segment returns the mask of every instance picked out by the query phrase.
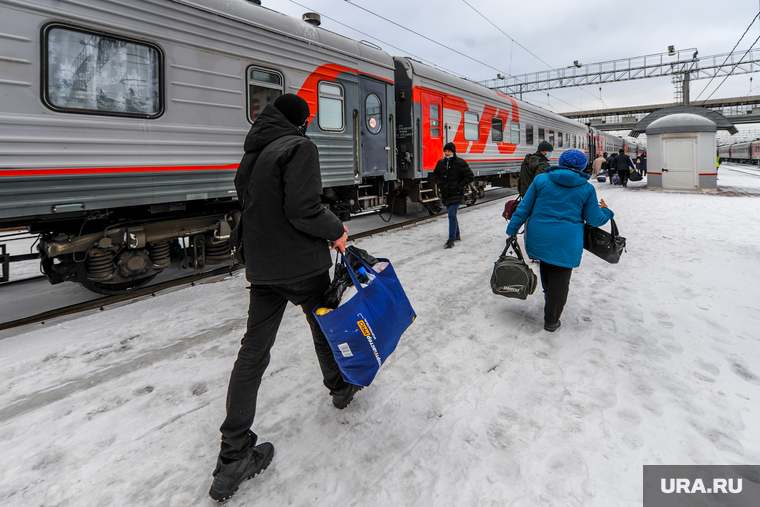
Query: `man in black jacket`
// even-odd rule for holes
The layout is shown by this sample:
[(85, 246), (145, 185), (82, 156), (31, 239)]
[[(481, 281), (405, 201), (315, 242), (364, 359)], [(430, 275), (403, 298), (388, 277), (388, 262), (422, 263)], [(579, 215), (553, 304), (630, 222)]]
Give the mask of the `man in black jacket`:
[(524, 197), (534, 178), (539, 174), (545, 173), (547, 168), (551, 165), (549, 158), (553, 149), (553, 145), (547, 141), (543, 141), (538, 145), (536, 153), (532, 154), (525, 164), (521, 165), (521, 170), (519, 174), (518, 187), (518, 191), (521, 197)]
[(452, 143), (447, 143), (444, 147), (444, 158), (439, 160), (433, 172), (433, 180), (437, 183), (441, 196), (443, 204), (447, 207), (449, 223), (449, 237), (443, 248), (452, 248), (456, 241), (460, 241), (461, 237), (457, 217), (458, 208), (462, 204), (466, 188), (474, 179), (474, 175), (467, 162), (456, 156), (456, 146)]
[(322, 187), (317, 147), (304, 135), (310, 113), (307, 102), (297, 95), (284, 94), (263, 110), (248, 133), (244, 145), (245, 153), (235, 177), (236, 190), (243, 208), (243, 240), (246, 274), (250, 287), (250, 302), (247, 329), (231, 375), (227, 396), (227, 416), (221, 427), (222, 441), (210, 495), (214, 500), (222, 501), (231, 496), (242, 482), (265, 470), (275, 453), (272, 443), (256, 445), (257, 435), (250, 430), (255, 415), (257, 394), (283, 314), (288, 302), (301, 306), (310, 326), (324, 384), (330, 390), (335, 408), (344, 409), (361, 387), (344, 382), (329, 345), (312, 313), (330, 283), (328, 271), (332, 264), (328, 244), (344, 252), (348, 231), (336, 216), (325, 209), (320, 200)]
[[(621, 148), (614, 160), (614, 165), (623, 187), (627, 187), (627, 183), (630, 176), (630, 169), (635, 167), (629, 156), (625, 154), (625, 150)], [(612, 169), (613, 162), (611, 162), (610, 164)]]

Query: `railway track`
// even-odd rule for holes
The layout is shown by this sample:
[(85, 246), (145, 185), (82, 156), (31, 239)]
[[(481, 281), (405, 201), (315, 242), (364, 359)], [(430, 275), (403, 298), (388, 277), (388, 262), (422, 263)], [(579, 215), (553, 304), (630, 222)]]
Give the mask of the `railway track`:
[[(96, 299), (62, 307), (22, 318), (0, 323), (0, 331), (37, 323), (44, 323), (50, 320), (96, 309), (103, 310), (107, 306), (146, 296), (155, 296), (158, 292), (185, 285), (193, 285), (197, 282), (205, 279), (232, 274), (244, 267), (239, 265), (234, 265), (215, 269), (207, 272), (199, 273), (139, 288), (124, 294), (100, 297)], [(379, 227), (350, 235), (348, 239), (351, 241), (429, 221), (438, 219), (446, 215), (442, 211), (435, 215), (429, 215)], [(0, 292), (4, 286), (24, 284), (44, 279), (44, 276), (36, 276), (8, 282), (0, 284)], [(504, 197), (500, 196), (492, 199), (485, 198), (460, 210), (459, 213), (465, 213), (469, 210), (480, 205), (489, 203)]]

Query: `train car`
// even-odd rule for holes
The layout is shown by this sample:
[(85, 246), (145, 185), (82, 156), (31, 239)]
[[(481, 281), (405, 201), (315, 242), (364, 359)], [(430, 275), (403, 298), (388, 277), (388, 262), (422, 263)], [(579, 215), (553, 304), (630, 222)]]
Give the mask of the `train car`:
[(731, 157), (730, 153), (731, 147), (731, 145), (726, 145), (718, 147), (718, 156), (720, 157), (721, 161), (729, 161)]
[(746, 163), (750, 162), (751, 158), (751, 142), (744, 142), (742, 143), (738, 143), (731, 145), (730, 150), (730, 161), (737, 162), (742, 162)]
[(190, 0), (117, 2), (93, 0), (84, 3), (53, 0), (0, 0), (0, 95), (0, 136), (3, 156), (0, 160), (0, 227), (24, 226), (41, 236), (42, 269), (52, 283), (73, 280), (101, 293), (122, 292), (143, 284), (167, 266), (178, 238), (189, 239), (190, 265), (229, 261), (230, 212), (237, 208), (233, 178), (242, 154), (243, 139), (259, 111), (282, 93), (295, 92), (308, 100), (312, 113), (307, 133), (319, 148), (327, 205), (345, 213), (384, 207), (390, 180), (395, 180), (394, 63), (387, 53), (246, 1)]
[(473, 82), (444, 72), (407, 57), (394, 57), (397, 113), (398, 176), (403, 180), (403, 187), (413, 199), (423, 203), (433, 212), (440, 207), (435, 187), (427, 184), (427, 177), (442, 157), (444, 143), (453, 142), (457, 149), (457, 155), (467, 161), (477, 178), (465, 199), (466, 204), (483, 195), (487, 183), (509, 186), (507, 175), (517, 173), (526, 154), (535, 152), (540, 141), (547, 140), (555, 147), (551, 161), (556, 161), (566, 149), (585, 149), (585, 139), (589, 129), (581, 124), (502, 94)]
[(580, 149), (593, 157), (598, 150), (616, 152), (623, 140), (408, 58), (391, 56), (379, 48), (319, 28), (316, 14), (296, 19), (262, 7), (256, 0), (155, 0), (64, 2), (57, 0), (0, 0), (0, 150), (0, 228), (23, 226), (39, 237), (42, 270), (51, 282), (74, 281), (101, 293), (121, 293), (142, 285), (178, 259), (191, 268), (231, 261), (227, 238), (239, 212), (233, 182), (245, 135), (261, 110), (283, 93), (297, 93), (308, 102), (312, 113), (307, 133), (319, 148), (324, 204), (344, 220), (355, 214), (384, 208), (399, 195), (422, 204), (433, 214), (442, 208), (435, 188), (426, 181), (447, 142), (453, 142), (477, 176), (468, 190), (465, 203), (474, 203), (488, 185), (513, 186), (523, 158), (545, 139), (554, 145), (553, 162), (567, 149)]

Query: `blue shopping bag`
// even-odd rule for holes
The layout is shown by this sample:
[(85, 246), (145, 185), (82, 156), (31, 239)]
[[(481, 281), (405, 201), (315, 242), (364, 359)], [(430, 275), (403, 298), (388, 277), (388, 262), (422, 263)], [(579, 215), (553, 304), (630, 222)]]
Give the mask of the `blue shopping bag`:
[(414, 320), (416, 315), (402, 287), (390, 262), (386, 259), (377, 259), (388, 262), (388, 266), (378, 273), (356, 255), (347, 251), (356, 257), (375, 278), (368, 286), (362, 286), (343, 253), (341, 255), (357, 292), (352, 298), (334, 310), (324, 315), (314, 315), (329, 343), (345, 381), (360, 386), (370, 386), (380, 367), (395, 349), (401, 336)]

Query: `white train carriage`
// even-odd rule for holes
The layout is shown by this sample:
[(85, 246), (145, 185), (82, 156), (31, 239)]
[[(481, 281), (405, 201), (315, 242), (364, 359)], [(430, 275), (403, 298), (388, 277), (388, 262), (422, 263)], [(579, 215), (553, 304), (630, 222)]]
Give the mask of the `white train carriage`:
[(584, 125), (426, 65), (409, 58), (395, 56), (396, 82), (398, 174), (412, 198), (436, 209), (440, 205), (435, 196), (435, 189), (426, 184), (427, 175), (443, 156), (443, 145), (452, 141), (457, 149), (457, 155), (467, 161), (476, 177), (472, 194), (466, 196), (465, 202), (472, 202), (488, 183), (510, 186), (508, 175), (517, 173), (526, 154), (535, 152), (539, 143), (545, 139), (554, 145), (552, 160), (556, 161), (566, 149), (586, 149), (586, 137), (588, 130)]
[(226, 213), (236, 207), (233, 180), (245, 136), (259, 111), (282, 93), (297, 93), (308, 101), (313, 114), (307, 133), (319, 147), (323, 184), (332, 206), (345, 212), (383, 207), (388, 179), (395, 179), (393, 62), (389, 54), (244, 0), (154, 0), (66, 2), (55, 0), (0, 0), (0, 179), (0, 227), (23, 226), (42, 234), (43, 268), (51, 281), (75, 280), (102, 292), (119, 292), (146, 282), (169, 263), (170, 243), (179, 237), (193, 237), (194, 265), (228, 260)]

